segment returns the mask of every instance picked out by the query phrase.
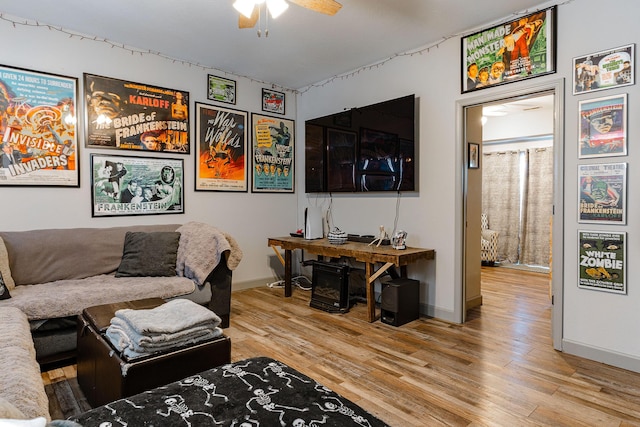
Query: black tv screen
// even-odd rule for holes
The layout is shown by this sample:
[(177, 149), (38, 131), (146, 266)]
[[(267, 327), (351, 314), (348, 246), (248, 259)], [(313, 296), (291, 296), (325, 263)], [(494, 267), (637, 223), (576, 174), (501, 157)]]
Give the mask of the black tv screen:
[(305, 193), (322, 192), (416, 191), (415, 173), (416, 169), (415, 122), (416, 101), (415, 94), (363, 107), (354, 108), (330, 115), (305, 121)]

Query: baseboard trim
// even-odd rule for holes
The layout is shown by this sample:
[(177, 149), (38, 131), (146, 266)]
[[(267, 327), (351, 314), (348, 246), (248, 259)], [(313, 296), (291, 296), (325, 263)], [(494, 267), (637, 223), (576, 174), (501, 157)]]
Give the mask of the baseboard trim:
[(237, 291), (267, 286), (267, 284), (274, 281), (274, 277), (269, 277), (263, 278), (247, 281), (241, 282), (232, 282), (232, 292)]
[(631, 371), (640, 373), (640, 360), (639, 358), (616, 352), (590, 346), (570, 340), (563, 339), (562, 351), (566, 353), (602, 363)]
[(460, 323), (455, 320), (455, 315), (453, 311), (441, 309), (431, 305), (420, 303), (419, 311), (421, 315), (431, 318), (435, 318), (441, 320), (453, 323)]

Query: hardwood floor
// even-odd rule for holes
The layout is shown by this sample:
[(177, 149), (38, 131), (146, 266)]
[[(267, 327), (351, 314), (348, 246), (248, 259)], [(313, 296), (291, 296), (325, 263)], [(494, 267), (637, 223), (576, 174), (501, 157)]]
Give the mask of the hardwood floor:
[[(360, 405), (393, 426), (541, 426), (625, 426), (640, 425), (640, 374), (631, 372), (557, 352), (552, 348), (550, 325), (551, 308), (548, 293), (548, 275), (501, 268), (483, 267), (483, 305), (470, 311), (468, 322), (461, 326), (425, 317), (397, 328), (377, 321), (371, 324), (366, 321), (366, 304), (359, 303), (346, 314), (330, 314), (309, 307), (309, 293), (295, 288), (292, 298), (282, 298), (284, 289), (258, 288), (233, 293), (231, 327), (225, 333), (232, 338), (232, 360), (238, 360), (259, 355), (266, 355), (283, 361)], [(42, 373), (51, 399), (52, 415), (68, 416), (86, 409), (75, 379), (75, 366)], [(59, 392), (68, 396), (58, 401)]]

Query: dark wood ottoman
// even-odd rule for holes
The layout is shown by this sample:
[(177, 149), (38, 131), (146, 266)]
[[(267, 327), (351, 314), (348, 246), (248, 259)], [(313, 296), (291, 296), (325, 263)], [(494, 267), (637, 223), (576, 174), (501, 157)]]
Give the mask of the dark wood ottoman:
[(163, 385), (223, 364), (230, 363), (231, 357), (231, 340), (225, 336), (186, 347), (179, 347), (172, 351), (129, 361), (119, 355), (104, 335), (116, 310), (125, 308), (140, 309), (154, 308), (164, 303), (163, 299), (149, 299), (102, 305), (84, 309), (78, 321), (77, 366), (77, 380), (90, 405), (95, 407)]

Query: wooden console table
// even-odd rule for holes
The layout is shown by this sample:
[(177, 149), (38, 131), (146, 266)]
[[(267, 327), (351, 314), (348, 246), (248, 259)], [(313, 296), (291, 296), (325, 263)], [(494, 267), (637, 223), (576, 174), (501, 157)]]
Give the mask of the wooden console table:
[[(365, 274), (368, 321), (373, 323), (376, 319), (376, 314), (374, 290), (374, 281), (392, 266), (401, 268), (401, 276), (406, 278), (406, 265), (421, 259), (429, 260), (434, 258), (434, 250), (408, 247), (403, 250), (397, 250), (389, 246), (378, 246), (349, 241), (341, 245), (330, 244), (327, 238), (321, 239), (309, 240), (299, 237), (275, 237), (268, 239), (268, 244), (274, 251), (284, 266), (285, 274), (285, 297), (290, 297), (292, 292), (292, 251), (296, 249), (304, 250), (311, 254), (332, 258), (349, 257), (361, 262), (365, 263)], [(282, 248), (285, 253), (284, 260), (276, 247)], [(375, 271), (375, 262), (384, 264)]]

